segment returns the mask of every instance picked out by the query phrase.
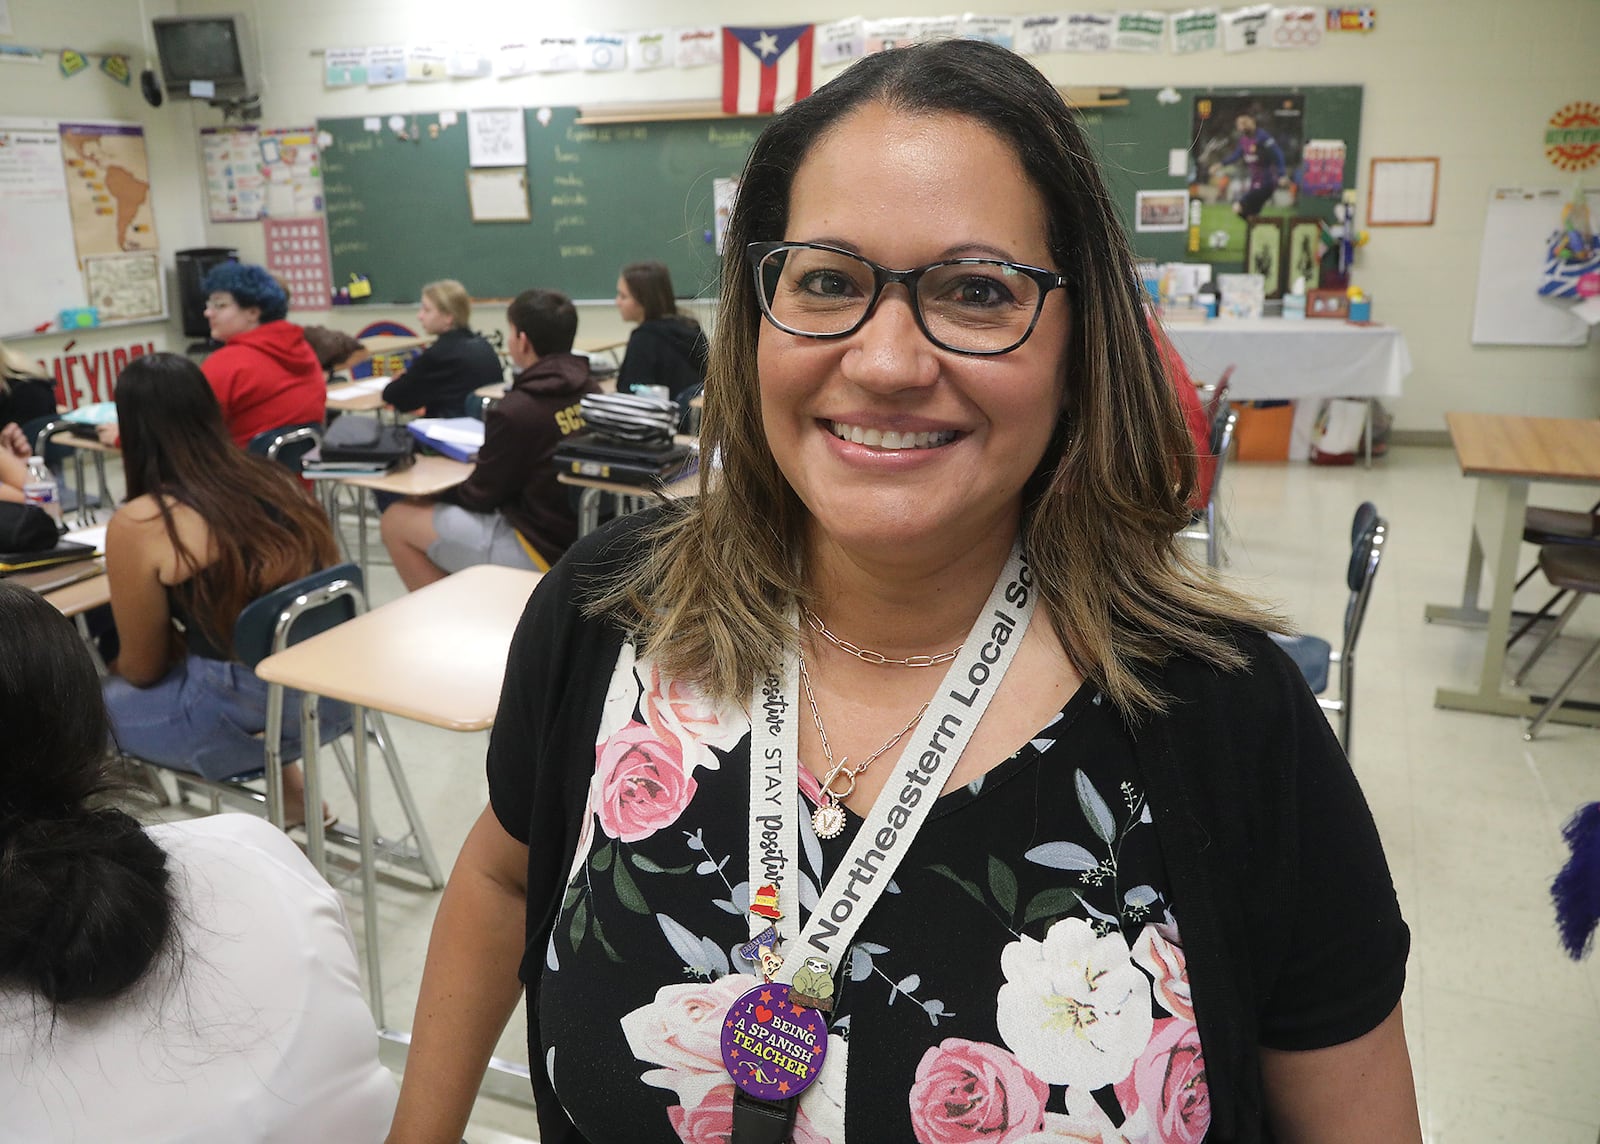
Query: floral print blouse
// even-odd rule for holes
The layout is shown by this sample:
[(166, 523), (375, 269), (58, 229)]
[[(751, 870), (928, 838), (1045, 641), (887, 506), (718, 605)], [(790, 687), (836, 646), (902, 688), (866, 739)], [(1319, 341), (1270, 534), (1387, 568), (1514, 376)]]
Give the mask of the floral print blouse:
[[(934, 1144), (1125, 1144), (1195, 1144), (1211, 1122), (1207, 1083), (1175, 906), (1127, 735), (1110, 707), (1086, 684), (1029, 744), (978, 780), (941, 797), (839, 969), (830, 1031), (849, 1043), (843, 1097), (818, 1083), (803, 1096), (794, 1138), (800, 1144), (911, 1140)], [(724, 1141), (730, 1132), (733, 1088), (720, 1059), (719, 1036), (730, 1002), (759, 982), (758, 969), (741, 958), (752, 886), (745, 862), (750, 724), (740, 710), (716, 710), (624, 646), (611, 679), (598, 736), (586, 819), (537, 985), (544, 1062), (566, 1114), (589, 1141)], [(801, 924), (861, 825), (853, 814), (842, 837), (821, 842), (809, 827), (816, 781), (802, 769)]]

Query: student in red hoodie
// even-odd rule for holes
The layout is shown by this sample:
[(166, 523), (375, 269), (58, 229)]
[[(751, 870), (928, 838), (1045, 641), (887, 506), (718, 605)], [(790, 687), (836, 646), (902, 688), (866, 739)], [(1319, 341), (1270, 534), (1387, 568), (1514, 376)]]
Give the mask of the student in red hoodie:
[(546, 571), (577, 537), (577, 516), (568, 489), (558, 483), (552, 455), (564, 436), (582, 428), (581, 398), (599, 389), (590, 376), (587, 358), (571, 353), (577, 325), (576, 310), (566, 294), (534, 288), (517, 296), (507, 309), (509, 355), (518, 372), (504, 398), (487, 412), (484, 444), (469, 480), (435, 498), (411, 498), (392, 504), (381, 516), (382, 537), (406, 589), (414, 590), (467, 566), (486, 563)]
[(209, 272), (201, 285), (207, 296), (205, 311), (212, 338), (226, 344), (206, 358), (201, 367), (222, 408), (229, 435), (237, 445), (246, 446), (255, 435), (280, 427), (322, 422), (325, 415), (326, 381), (323, 369), (300, 327), (285, 320), (289, 299), (283, 287), (262, 267), (239, 263), (225, 263)]

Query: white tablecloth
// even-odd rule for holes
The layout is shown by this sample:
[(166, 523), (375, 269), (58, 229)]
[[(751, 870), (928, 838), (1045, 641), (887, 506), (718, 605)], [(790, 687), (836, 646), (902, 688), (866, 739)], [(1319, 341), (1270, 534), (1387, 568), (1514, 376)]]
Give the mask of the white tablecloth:
[(1404, 334), (1389, 325), (1358, 326), (1335, 320), (1222, 319), (1199, 323), (1175, 323), (1164, 328), (1197, 382), (1214, 383), (1231, 363), (1235, 367), (1228, 396), (1235, 400), (1401, 397), (1403, 380), (1411, 371), (1411, 361)]

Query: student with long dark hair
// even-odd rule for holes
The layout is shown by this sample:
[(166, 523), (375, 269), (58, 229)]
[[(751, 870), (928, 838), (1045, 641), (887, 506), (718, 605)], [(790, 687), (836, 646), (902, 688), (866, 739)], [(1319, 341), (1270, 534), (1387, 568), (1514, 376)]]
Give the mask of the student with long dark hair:
[(146, 828), (115, 804), (116, 784), (106, 765), (107, 717), (94, 664), (69, 621), (35, 593), (0, 581), (0, 725), (6, 729), (0, 756), (0, 1063), (0, 1139), (114, 1141), (124, 1144), (378, 1139), (395, 1104), (395, 1083), (376, 1058), (376, 1029), (362, 999), (353, 943), (338, 897), (287, 838), (254, 816), (231, 814)]
[(677, 311), (670, 271), (663, 263), (643, 260), (623, 266), (617, 284), (616, 304), (623, 321), (640, 323), (630, 336), (617, 379), (618, 392), (629, 392), (637, 385), (665, 385), (674, 399), (704, 383), (709, 350), (707, 339), (696, 319)]
[[(266, 685), (232, 655), (233, 625), (242, 608), (264, 594), (338, 561), (337, 547), (327, 517), (283, 467), (246, 454), (232, 445), (217, 401), (199, 368), (179, 354), (154, 354), (134, 360), (119, 378), (116, 394), (128, 499), (107, 525), (107, 567), (120, 650), (104, 688), (117, 740), (129, 754), (219, 780), (262, 768)], [(285, 807), (291, 822), (300, 818), (304, 785), (298, 764), (284, 767)], [(299, 754), (298, 720), (285, 719), (283, 745), (287, 758)]]

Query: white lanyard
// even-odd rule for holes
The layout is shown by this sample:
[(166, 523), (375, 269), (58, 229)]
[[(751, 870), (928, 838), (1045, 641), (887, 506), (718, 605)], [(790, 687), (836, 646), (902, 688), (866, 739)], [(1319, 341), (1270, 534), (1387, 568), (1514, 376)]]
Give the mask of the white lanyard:
[[(885, 783), (851, 846), (824, 889), (804, 931), (799, 931), (798, 812), (798, 720), (801, 710), (797, 650), (785, 654), (782, 678), (773, 672), (764, 679), (752, 703), (749, 863), (751, 894), (769, 884), (776, 889), (782, 916), (771, 923), (777, 930), (785, 965), (772, 979), (787, 985), (808, 956), (821, 957), (836, 971), (862, 921), (876, 903), (917, 834), (1005, 676), (1032, 618), (1037, 592), (1019, 539), (975, 624), (900, 755), (896, 774)], [(767, 920), (751, 916), (751, 938), (766, 929)]]

